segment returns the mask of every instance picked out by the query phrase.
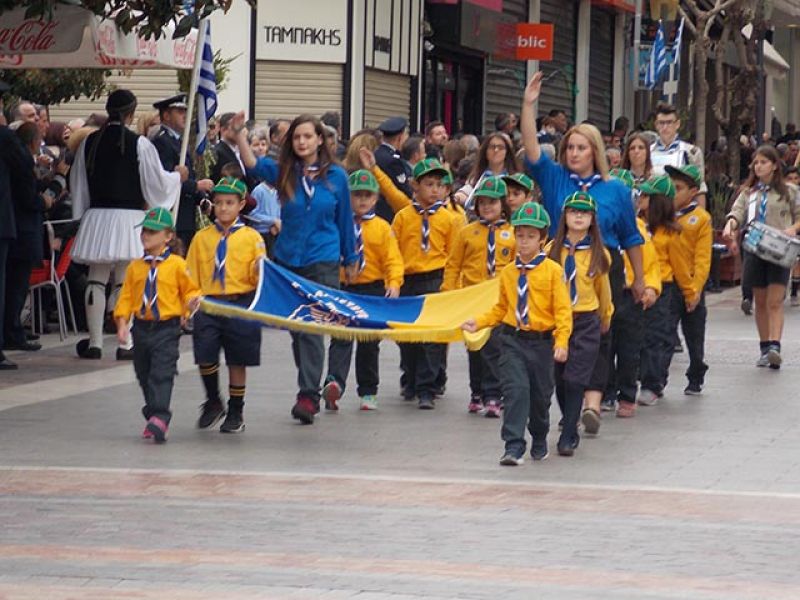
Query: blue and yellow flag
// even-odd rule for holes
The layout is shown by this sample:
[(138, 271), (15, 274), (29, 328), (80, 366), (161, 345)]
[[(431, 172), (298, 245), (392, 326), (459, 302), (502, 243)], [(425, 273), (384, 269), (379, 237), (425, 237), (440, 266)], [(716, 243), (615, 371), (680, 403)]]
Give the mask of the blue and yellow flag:
[(445, 343), (464, 341), (470, 349), (479, 349), (488, 338), (489, 330), (470, 335), (460, 329), (462, 323), (491, 309), (497, 301), (499, 292), (498, 281), (492, 280), (464, 289), (422, 296), (403, 297), (394, 299), (348, 293), (323, 286), (303, 278), (269, 260), (263, 260), (260, 267), (260, 280), (254, 300), (248, 308), (206, 298), (201, 302), (201, 309), (210, 314), (257, 321), (267, 326), (303, 332), (327, 335), (338, 338), (365, 341), (383, 339), (412, 343), (433, 342)]

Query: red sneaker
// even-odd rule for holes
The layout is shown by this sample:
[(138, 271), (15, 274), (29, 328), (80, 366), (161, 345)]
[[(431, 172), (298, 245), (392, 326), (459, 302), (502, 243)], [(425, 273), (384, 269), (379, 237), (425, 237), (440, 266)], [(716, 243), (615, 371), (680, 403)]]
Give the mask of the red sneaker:
[(321, 394), (324, 401), (326, 410), (331, 411), (338, 411), (338, 401), (341, 399), (343, 390), (340, 384), (335, 379), (330, 379), (325, 385)]
[(316, 403), (306, 396), (298, 396), (297, 400), (291, 411), (292, 417), (298, 420), (303, 424), (313, 424), (315, 415), (318, 411)]
[(168, 424), (163, 420), (154, 416), (149, 419), (146, 428), (152, 435), (155, 442), (160, 443), (166, 442), (168, 433)]

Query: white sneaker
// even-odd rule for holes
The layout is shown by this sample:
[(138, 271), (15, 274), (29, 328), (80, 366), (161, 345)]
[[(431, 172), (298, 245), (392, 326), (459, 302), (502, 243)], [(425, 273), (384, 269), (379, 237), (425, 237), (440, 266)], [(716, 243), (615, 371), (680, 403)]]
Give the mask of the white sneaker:
[(654, 406), (658, 403), (659, 397), (657, 394), (650, 390), (646, 389), (641, 389), (637, 400), (638, 404), (646, 406)]
[(377, 410), (377, 399), (375, 395), (366, 395), (361, 397), (360, 410), (365, 411), (372, 411)]

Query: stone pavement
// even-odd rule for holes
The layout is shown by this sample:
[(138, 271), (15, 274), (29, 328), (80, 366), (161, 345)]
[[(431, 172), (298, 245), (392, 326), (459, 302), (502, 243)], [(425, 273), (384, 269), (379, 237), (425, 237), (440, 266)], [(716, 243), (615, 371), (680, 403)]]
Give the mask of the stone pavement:
[(788, 308), (784, 369), (777, 373), (753, 367), (757, 347), (754, 323), (739, 312), (736, 291), (709, 297), (711, 319), (707, 349), (711, 369), (703, 398), (682, 396), (685, 356), (677, 355), (666, 400), (626, 421), (606, 416), (599, 437), (585, 437), (574, 459), (557, 457), (515, 469), (499, 467), (499, 422), (467, 415), (466, 361), (462, 347), (451, 346), (448, 391), (432, 413), (420, 411), (397, 396), (397, 348), (383, 343), (381, 405), (376, 413), (359, 413), (349, 392), (339, 414), (322, 414), (313, 427), (298, 426), (290, 417), (294, 375), (286, 332), (264, 331), (263, 366), (250, 372), (246, 410), (247, 432), (237, 437), (193, 428), (201, 395), (187, 340), (174, 396), (175, 415), (168, 445), (155, 446), (141, 441), (140, 394), (130, 365), (107, 360), (89, 363), (72, 358), (72, 343), (50, 342), (43, 352), (16, 357), (22, 370), (0, 375), (0, 600), (130, 599), (327, 599), (389, 600), (434, 599), (795, 599), (800, 598), (800, 443), (797, 395), (800, 309)]

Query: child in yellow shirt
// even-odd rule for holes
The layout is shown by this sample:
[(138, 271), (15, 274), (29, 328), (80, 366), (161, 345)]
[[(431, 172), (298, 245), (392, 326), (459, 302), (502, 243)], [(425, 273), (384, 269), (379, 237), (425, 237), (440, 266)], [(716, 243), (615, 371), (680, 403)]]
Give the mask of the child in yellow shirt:
[(509, 213), (514, 214), (525, 202), (534, 202), (534, 184), (532, 179), (527, 175), (523, 173), (514, 173), (516, 174), (502, 176), (507, 186), (508, 193), (506, 202), (508, 207)]
[[(160, 443), (167, 441), (168, 429), (172, 414), (170, 409), (172, 388), (177, 370), (182, 321), (190, 308), (194, 310), (199, 304), (199, 290), (188, 274), (185, 259), (171, 252), (170, 244), (175, 238), (173, 218), (168, 210), (160, 208), (148, 211), (142, 224), (141, 239), (145, 253), (143, 259), (133, 261), (129, 264), (114, 312), (119, 343), (124, 345), (132, 334), (134, 343), (134, 369), (146, 401), (142, 413), (147, 422), (142, 437)], [(134, 318), (133, 329), (129, 331), (130, 317)]]
[[(448, 291), (471, 286), (496, 277), (508, 263), (513, 261), (515, 253), (515, 243), (513, 229), (509, 222), (505, 204), (507, 188), (502, 177), (486, 177), (474, 194), (476, 211), (479, 219), (460, 230), (445, 267), (442, 291)], [(485, 417), (500, 418), (502, 408), (500, 385), (497, 373), (497, 364), (499, 360), (499, 343), (496, 336), (492, 336), (480, 351), (468, 351), (471, 396), (467, 411), (474, 415), (485, 409)]]
[[(224, 176), (213, 189), (215, 223), (197, 232), (192, 241), (186, 259), (191, 277), (205, 296), (246, 307), (253, 301), (259, 280), (260, 262), (266, 255), (264, 241), (257, 231), (244, 225), (239, 216), (246, 203), (247, 186), (239, 179)], [(261, 327), (255, 322), (200, 313), (195, 316), (193, 340), (195, 362), (199, 368), (207, 396), (197, 426), (201, 429), (211, 428), (225, 415), (225, 420), (219, 429), (224, 433), (238, 433), (244, 430), (243, 412), (246, 381), (246, 367), (260, 365)], [(219, 353), (224, 350), (229, 373), (229, 398), (227, 415), (220, 397), (219, 384)]]
[[(351, 195), (359, 270), (357, 279), (352, 284), (345, 284), (342, 276), (343, 290), (357, 294), (398, 298), (403, 282), (403, 262), (397, 241), (388, 223), (377, 216), (374, 210), (378, 199), (379, 185), (373, 174), (366, 170), (357, 170), (348, 177)], [(379, 382), (379, 341), (359, 341), (356, 350), (356, 381), (361, 410), (377, 410), (377, 394)], [(352, 357), (353, 341), (333, 339), (329, 347), (328, 374), (321, 395), (328, 410), (338, 410), (337, 402), (344, 392)]]
[(517, 256), (514, 262), (507, 265), (500, 274), (500, 292), (497, 304), (487, 313), (464, 323), (461, 328), (470, 332), (500, 324), (501, 357), (499, 370), (504, 401), (503, 425), (501, 435), (506, 447), (499, 463), (504, 466), (523, 465), (526, 448), (525, 431), (526, 425), (532, 436), (531, 455), (534, 461), (543, 460), (548, 457), (549, 408), (554, 386), (553, 378), (554, 362), (563, 363), (568, 359), (568, 344), (572, 329), (572, 312), (569, 294), (563, 280), (564, 272), (560, 265), (546, 256), (542, 249), (550, 224), (549, 216), (541, 205), (527, 202), (512, 216), (511, 223), (515, 230)]
[[(556, 447), (560, 456), (572, 456), (579, 443), (578, 425), (585, 390), (605, 391), (607, 381), (592, 381), (600, 350), (601, 335), (609, 331), (614, 310), (608, 273), (611, 265), (611, 257), (604, 245), (596, 217), (597, 207), (595, 200), (586, 192), (576, 192), (565, 199), (562, 215), (553, 241), (548, 248), (549, 257), (563, 266), (565, 284), (569, 291), (572, 308), (573, 327), (569, 342), (569, 359), (556, 365), (556, 394), (562, 414), (562, 432)], [(588, 407), (584, 411), (594, 411), (593, 418), (599, 418), (596, 408)]]

